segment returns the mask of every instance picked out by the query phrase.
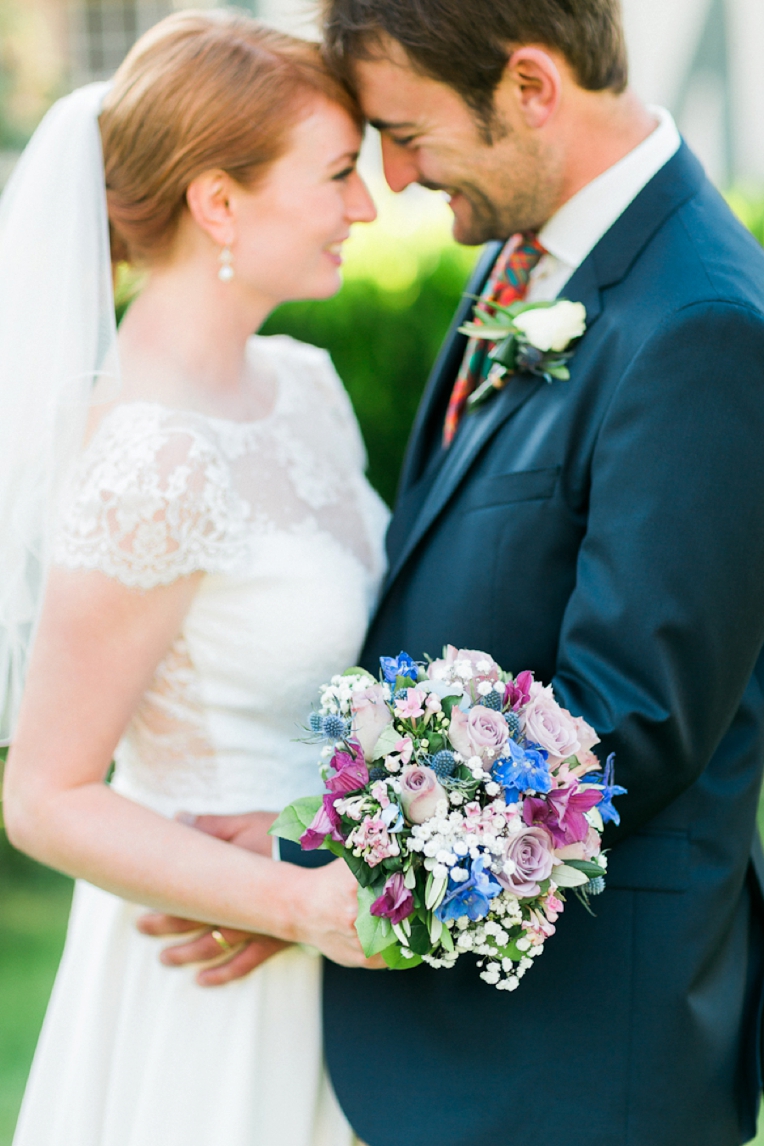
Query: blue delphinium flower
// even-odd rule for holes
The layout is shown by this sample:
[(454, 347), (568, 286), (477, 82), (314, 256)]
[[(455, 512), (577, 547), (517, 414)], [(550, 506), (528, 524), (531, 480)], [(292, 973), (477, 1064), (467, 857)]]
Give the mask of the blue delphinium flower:
[(506, 744), (510, 756), (501, 758), (494, 766), (492, 771), (493, 777), (504, 789), (506, 804), (516, 803), (525, 792), (547, 793), (551, 790), (552, 782), (548, 766), (548, 755), (546, 751), (536, 746), (521, 747), (510, 739)]
[(502, 887), (490, 871), (485, 871), (487, 860), (483, 855), (472, 861), (467, 881), (459, 882), (450, 877), (446, 894), (435, 912), (436, 917), (442, 922), (451, 919), (457, 919), (466, 915), (474, 923), (485, 917), (490, 909), (490, 901), (502, 891)]
[(390, 684), (394, 684), (398, 676), (408, 676), (415, 680), (417, 679), (417, 665), (409, 655), (405, 652), (401, 651), (397, 658), (385, 657), (380, 657), (380, 663), (385, 681)]
[(591, 774), (591, 783), (600, 784), (603, 790), (602, 801), (596, 806), (604, 823), (612, 822), (616, 825), (620, 824), (620, 815), (613, 806), (612, 800), (616, 797), (627, 794), (627, 789), (613, 783), (615, 753), (611, 753), (607, 760), (603, 779), (596, 774)]

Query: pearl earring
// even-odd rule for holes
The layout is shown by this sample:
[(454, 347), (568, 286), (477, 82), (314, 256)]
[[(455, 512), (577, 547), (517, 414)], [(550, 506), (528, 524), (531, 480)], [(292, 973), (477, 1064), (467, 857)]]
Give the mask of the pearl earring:
[(232, 255), (229, 247), (225, 246), (221, 251), (219, 256), (220, 266), (218, 272), (218, 277), (221, 282), (230, 282), (234, 276), (234, 272), (232, 264)]

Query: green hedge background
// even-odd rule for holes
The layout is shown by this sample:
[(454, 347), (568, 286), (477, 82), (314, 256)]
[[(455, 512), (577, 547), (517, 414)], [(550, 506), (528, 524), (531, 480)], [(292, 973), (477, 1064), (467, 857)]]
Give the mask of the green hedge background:
[[(295, 303), (281, 308), (268, 322), (263, 333), (286, 333), (329, 350), (354, 403), (368, 447), (370, 480), (391, 505), (407, 436), (427, 376), (473, 264), (475, 252), (455, 247), (445, 239), (441, 224), (400, 233), (375, 225), (351, 242), (343, 291), (331, 301)], [(10, 846), (0, 820), (0, 1146), (10, 1146), (24, 1084), (62, 947), (72, 883), (22, 856)], [(764, 242), (764, 198), (738, 190), (729, 194), (730, 204), (760, 241)], [(122, 285), (120, 304), (123, 308), (132, 285), (129, 280)], [(764, 806), (760, 806), (760, 825), (764, 830)], [(764, 1146), (764, 1131), (755, 1142)]]

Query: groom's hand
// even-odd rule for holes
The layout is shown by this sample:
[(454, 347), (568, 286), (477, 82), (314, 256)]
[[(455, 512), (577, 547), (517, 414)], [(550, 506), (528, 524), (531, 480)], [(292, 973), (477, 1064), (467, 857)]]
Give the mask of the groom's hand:
[(273, 838), (268, 835), (268, 830), (277, 817), (273, 812), (255, 812), (239, 815), (206, 815), (196, 816), (181, 811), (176, 818), (191, 827), (241, 848), (270, 858), (272, 854)]
[[(160, 937), (193, 933), (189, 941), (166, 946), (159, 957), (165, 966), (181, 966), (218, 960), (215, 965), (200, 969), (195, 978), (200, 986), (216, 986), (225, 984), (245, 976), (265, 962), (269, 958), (289, 945), (271, 936), (253, 934), (228, 928), (212, 929), (205, 927), (203, 933), (199, 934), (202, 925), (197, 922), (161, 914), (145, 914), (138, 921), (137, 927), (143, 934)], [(231, 952), (226, 959), (220, 959), (225, 949), (223, 944), (227, 944)]]
[[(220, 957), (225, 948), (213, 934), (213, 929), (231, 949), (229, 957), (213, 966), (201, 969), (195, 978), (201, 986), (217, 986), (242, 978), (289, 945), (270, 936), (248, 933), (226, 928), (209, 929), (199, 922), (161, 914), (147, 913), (138, 919), (137, 928), (144, 934), (156, 937), (195, 933), (188, 942), (171, 945), (162, 950), (161, 961), (168, 966), (178, 966), (214, 960)], [(244, 815), (226, 816), (179, 814), (177, 818), (188, 825), (238, 847), (269, 857), (272, 853), (272, 838), (266, 833), (276, 817), (274, 813), (255, 812)], [(197, 934), (204, 927), (203, 935)]]

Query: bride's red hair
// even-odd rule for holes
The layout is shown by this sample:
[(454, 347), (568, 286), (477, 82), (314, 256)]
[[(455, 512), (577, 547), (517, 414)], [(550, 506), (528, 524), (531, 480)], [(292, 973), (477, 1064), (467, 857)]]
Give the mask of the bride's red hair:
[(185, 203), (185, 193), (191, 181), (206, 170), (222, 169), (244, 186), (253, 186), (288, 148), (290, 132), (315, 96), (323, 96), (343, 106), (360, 125), (362, 116), (350, 93), (325, 69), (318, 46), (273, 30), (240, 12), (180, 12), (158, 23), (137, 42), (116, 73), (100, 117), (113, 261), (156, 261), (171, 247)]

